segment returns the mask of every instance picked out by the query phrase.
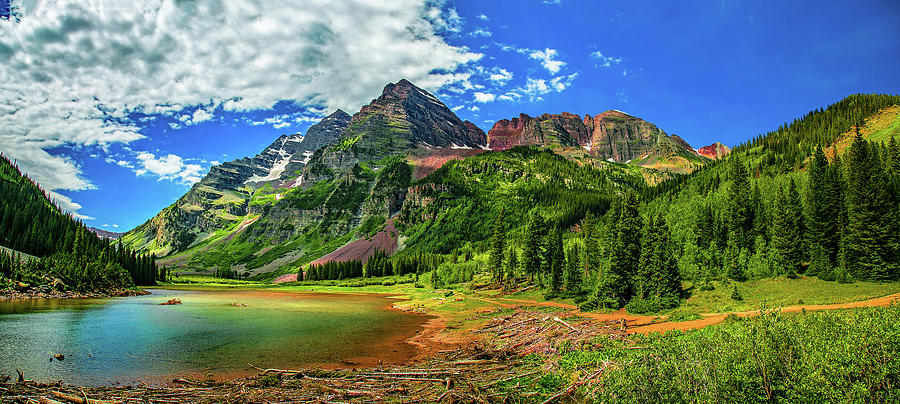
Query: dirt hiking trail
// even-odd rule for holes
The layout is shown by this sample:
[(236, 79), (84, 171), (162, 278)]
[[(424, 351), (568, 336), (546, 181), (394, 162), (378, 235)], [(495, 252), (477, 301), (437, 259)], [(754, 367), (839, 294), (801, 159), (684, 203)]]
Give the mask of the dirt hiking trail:
[[(498, 297), (496, 298), (475, 298), (478, 300), (500, 306), (504, 308), (513, 308), (517, 306), (530, 306), (553, 307), (565, 309), (578, 316), (603, 321), (622, 321), (629, 332), (634, 333), (646, 334), (656, 332), (663, 332), (678, 330), (693, 330), (720, 323), (729, 315), (733, 315), (741, 317), (752, 317), (760, 314), (760, 310), (720, 313), (701, 313), (702, 318), (681, 322), (668, 322), (665, 316), (649, 316), (630, 314), (623, 309), (608, 313), (583, 312), (573, 305), (551, 301), (547, 302), (538, 302), (529, 300)], [(804, 310), (809, 311), (831, 310), (883, 306), (887, 306), (895, 302), (900, 302), (900, 292), (890, 295), (866, 300), (846, 303), (810, 305), (798, 305), (775, 308), (771, 310), (779, 310), (784, 313), (800, 312)]]

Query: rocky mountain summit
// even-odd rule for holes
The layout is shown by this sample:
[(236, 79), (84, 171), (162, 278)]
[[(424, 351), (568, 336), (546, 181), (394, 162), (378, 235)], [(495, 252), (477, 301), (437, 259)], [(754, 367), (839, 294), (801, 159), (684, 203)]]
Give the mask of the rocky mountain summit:
[[(706, 158), (697, 153), (687, 142), (675, 135), (668, 135), (655, 125), (644, 120), (616, 110), (610, 110), (594, 116), (587, 115), (583, 117), (567, 112), (556, 114), (544, 114), (538, 117), (533, 117), (523, 114), (516, 118), (496, 122), (488, 133), (488, 142), (491, 150), (502, 150), (521, 145), (538, 145), (566, 147), (582, 147), (593, 157), (619, 163), (633, 163), (663, 168), (684, 167), (685, 163), (692, 165), (703, 162)], [(671, 163), (671, 167), (666, 167), (664, 163)]]

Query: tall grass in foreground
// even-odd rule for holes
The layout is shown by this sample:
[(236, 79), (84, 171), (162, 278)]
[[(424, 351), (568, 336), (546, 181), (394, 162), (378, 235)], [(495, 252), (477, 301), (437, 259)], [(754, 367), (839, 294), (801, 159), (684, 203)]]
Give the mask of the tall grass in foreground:
[(642, 337), (638, 343), (648, 349), (624, 349), (608, 348), (598, 352), (573, 351), (560, 358), (560, 367), (572, 371), (590, 364), (598, 365), (607, 359), (610, 368), (596, 392), (598, 401), (607, 402), (847, 402), (900, 402), (900, 306), (828, 312), (789, 314), (771, 313), (748, 319), (731, 319), (723, 324), (696, 331)]

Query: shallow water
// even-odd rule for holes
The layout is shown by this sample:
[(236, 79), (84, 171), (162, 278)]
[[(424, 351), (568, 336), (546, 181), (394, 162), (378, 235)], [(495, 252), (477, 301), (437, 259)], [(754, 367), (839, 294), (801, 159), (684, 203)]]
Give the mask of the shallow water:
[[(26, 378), (41, 381), (63, 380), (68, 383), (92, 385), (139, 382), (161, 383), (177, 377), (213, 377), (219, 379), (254, 374), (248, 363), (264, 368), (294, 368), (302, 366), (371, 365), (379, 362), (396, 363), (409, 359), (416, 350), (404, 340), (415, 334), (427, 317), (389, 309), (391, 300), (383, 296), (277, 292), (260, 290), (173, 290), (155, 289), (147, 296), (104, 299), (38, 299), (18, 301), (0, 301), (0, 372), (14, 375), (17, 368), (25, 371)], [(172, 298), (179, 298), (184, 304), (164, 306), (158, 304)], [(64, 361), (50, 360), (53, 354), (65, 354)], [(246, 304), (248, 307), (233, 307), (232, 303)]]

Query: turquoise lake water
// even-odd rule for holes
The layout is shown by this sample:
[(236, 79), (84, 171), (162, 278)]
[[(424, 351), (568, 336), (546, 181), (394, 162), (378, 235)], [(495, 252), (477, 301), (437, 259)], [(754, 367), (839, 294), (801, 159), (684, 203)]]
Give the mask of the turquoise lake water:
[[(176, 290), (152, 289), (147, 296), (104, 299), (37, 299), (17, 301), (0, 301), (0, 372), (15, 376), (15, 369), (24, 370), (26, 378), (41, 381), (62, 380), (67, 383), (88, 385), (145, 383), (158, 384), (180, 377), (221, 379), (255, 374), (248, 363), (264, 368), (329, 367), (348, 367), (403, 362), (415, 354), (415, 347), (404, 341), (420, 330), (428, 316), (405, 313), (390, 309), (391, 300), (383, 296), (278, 292), (262, 290)], [(179, 298), (183, 304), (166, 306), (158, 305), (171, 298)], [(50, 360), (54, 354), (65, 354), (64, 361)], [(236, 308), (232, 303), (246, 304)]]

